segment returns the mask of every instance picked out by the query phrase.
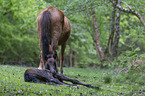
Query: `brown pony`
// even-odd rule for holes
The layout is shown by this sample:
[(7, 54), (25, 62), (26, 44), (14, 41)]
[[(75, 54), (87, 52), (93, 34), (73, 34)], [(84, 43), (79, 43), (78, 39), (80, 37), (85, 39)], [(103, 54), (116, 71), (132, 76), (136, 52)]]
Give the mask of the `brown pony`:
[[(53, 56), (56, 52), (56, 49), (58, 45), (61, 45), (60, 62), (60, 72), (63, 73), (63, 66), (64, 52), (66, 47), (67, 41), (69, 37), (71, 32), (71, 28), (70, 23), (66, 16), (64, 16), (64, 13), (60, 10), (56, 8), (52, 7), (49, 7), (39, 12), (37, 19), (37, 31), (39, 39), (39, 45), (41, 49), (40, 56), (41, 54), (41, 57), (39, 67), (38, 69), (45, 69), (45, 68), (44, 64), (48, 62), (49, 62), (49, 58), (53, 58)], [(55, 60), (56, 62), (56, 58), (54, 58)]]

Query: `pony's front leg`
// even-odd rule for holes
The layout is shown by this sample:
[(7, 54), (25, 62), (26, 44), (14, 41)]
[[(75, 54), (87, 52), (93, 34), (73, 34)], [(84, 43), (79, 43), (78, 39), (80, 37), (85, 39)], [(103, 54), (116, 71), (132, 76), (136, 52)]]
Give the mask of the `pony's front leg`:
[(64, 53), (66, 46), (66, 41), (61, 47), (60, 60), (60, 73), (63, 74), (63, 63), (64, 57)]
[(45, 69), (44, 63), (42, 55), (42, 50), (40, 53), (40, 63), (38, 69), (42, 69), (40, 70)]

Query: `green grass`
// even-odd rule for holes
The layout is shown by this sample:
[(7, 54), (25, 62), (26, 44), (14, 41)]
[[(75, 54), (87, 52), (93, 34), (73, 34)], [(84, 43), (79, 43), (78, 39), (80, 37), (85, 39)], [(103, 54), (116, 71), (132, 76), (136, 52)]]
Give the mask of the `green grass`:
[(90, 95), (94, 96), (98, 95), (103, 96), (114, 96), (121, 95), (128, 96), (135, 95), (137, 96), (141, 94), (143, 95), (144, 94), (145, 96), (145, 74), (142, 72), (137, 72), (139, 73), (132, 71), (127, 73), (123, 72), (118, 72), (121, 70), (117, 69), (104, 69), (104, 70), (88, 68), (87, 69), (75, 68), (64, 68), (64, 74), (69, 77), (77, 79), (83, 82), (98, 86), (102, 89), (100, 90), (89, 88), (82, 86), (78, 85), (80, 86), (78, 88), (72, 87), (59, 86), (51, 85), (40, 84), (24, 82), (24, 73), (27, 68), (28, 70), (28, 67), (21, 67), (5, 65), (0, 65), (0, 96), (9, 96), (19, 95), (17, 96), (24, 95), (29, 95), (34, 96), (32, 95), (49, 96), (86, 96)]

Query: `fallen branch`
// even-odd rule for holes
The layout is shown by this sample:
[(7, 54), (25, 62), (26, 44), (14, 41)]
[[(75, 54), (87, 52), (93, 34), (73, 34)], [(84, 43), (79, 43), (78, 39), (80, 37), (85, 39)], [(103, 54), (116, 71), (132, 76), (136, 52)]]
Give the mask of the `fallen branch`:
[(137, 16), (144, 26), (145, 28), (145, 23), (143, 19), (140, 14), (136, 11), (131, 9), (132, 8), (128, 6), (130, 9), (123, 8), (123, 7), (117, 4), (116, 3), (115, 1), (111, 0), (110, 1), (117, 6), (115, 7), (122, 11), (128, 13), (130, 13), (136, 16)]
[[(46, 70), (41, 70), (33, 68), (29, 68), (31, 69), (27, 69), (24, 74), (24, 78), (25, 82), (41, 83), (53, 85), (60, 85), (72, 87), (78, 87), (75, 85), (79, 84), (77, 85), (82, 85), (90, 88), (94, 88), (99, 89), (99, 88), (98, 86), (94, 86), (90, 84), (86, 84), (79, 81), (75, 79), (73, 79), (63, 75), (64, 74), (55, 73), (57, 74), (52, 74), (49, 70), (45, 69)], [(69, 84), (62, 82), (64, 81), (68, 81), (72, 83), (74, 84)]]

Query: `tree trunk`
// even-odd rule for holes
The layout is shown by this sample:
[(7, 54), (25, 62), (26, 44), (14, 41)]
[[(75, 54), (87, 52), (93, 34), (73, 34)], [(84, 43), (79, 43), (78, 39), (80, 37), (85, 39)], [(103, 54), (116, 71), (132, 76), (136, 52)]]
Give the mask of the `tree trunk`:
[(111, 20), (111, 27), (110, 32), (111, 32), (109, 36), (108, 42), (105, 52), (105, 54), (109, 54), (112, 58), (112, 48), (114, 35), (115, 29), (115, 17), (116, 9), (115, 4), (111, 4), (113, 5), (113, 8)]
[(90, 14), (87, 10), (86, 14), (91, 27), (91, 31), (89, 31), (90, 34), (93, 40), (93, 44), (97, 52), (97, 49), (96, 40), (94, 27), (92, 21), (90, 17), (91, 16), (87, 14)]
[(99, 32), (96, 20), (95, 10), (92, 8), (92, 14), (94, 27), (95, 31), (96, 39), (96, 44), (98, 55), (100, 59), (101, 63), (101, 66), (99, 67), (103, 67), (104, 55), (104, 54), (101, 47), (99, 37)]
[(77, 63), (75, 62), (77, 62), (76, 59), (77, 61), (76, 54), (76, 53), (73, 49), (72, 51), (72, 57), (73, 63), (72, 61), (72, 66), (78, 67)]
[[(120, 23), (119, 25), (120, 21), (120, 13), (121, 13), (119, 9), (117, 9), (117, 14), (115, 22), (115, 37), (113, 47), (113, 57), (117, 57), (118, 55), (118, 47), (120, 34)], [(120, 0), (116, 0), (119, 2), (117, 2), (119, 6), (120, 4)]]
[(70, 67), (72, 67), (72, 63), (73, 55), (72, 49), (70, 47)]

